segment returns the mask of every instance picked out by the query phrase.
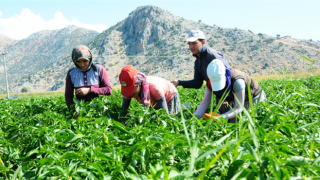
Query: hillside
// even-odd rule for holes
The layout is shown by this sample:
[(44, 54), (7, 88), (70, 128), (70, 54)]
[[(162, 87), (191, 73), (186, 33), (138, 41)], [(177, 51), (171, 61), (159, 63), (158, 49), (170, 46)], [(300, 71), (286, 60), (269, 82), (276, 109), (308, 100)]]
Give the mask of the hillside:
[[(177, 78), (191, 78), (193, 69), (194, 58), (188, 49), (188, 45), (183, 43), (188, 32), (193, 29), (201, 29), (205, 34), (207, 39), (206, 44), (210, 47), (217, 49), (223, 52), (232, 66), (241, 70), (246, 71), (250, 74), (259, 73), (259, 74), (274, 73), (285, 66), (291, 66), (293, 72), (302, 69), (302, 60), (297, 53), (316, 59), (320, 49), (320, 43), (303, 40), (278, 40), (273, 37), (261, 34), (255, 34), (250, 31), (242, 30), (236, 28), (232, 29), (214, 26), (210, 26), (203, 23), (187, 20), (176, 16), (160, 8), (152, 6), (145, 6), (137, 9), (122, 22), (102, 33), (89, 45), (98, 56), (98, 61), (106, 64), (111, 74), (118, 74), (121, 67), (126, 64), (133, 64), (138, 69), (146, 73), (164, 77), (168, 79)], [(117, 82), (116, 77), (113, 82)]]
[[(27, 38), (19, 41), (14, 44), (9, 45), (5, 48), (8, 53), (6, 57), (7, 60), (8, 74), (10, 85), (10, 91), (20, 91), (21, 87), (26, 82), (22, 79), (27, 79), (29, 84), (37, 84), (35, 79), (30, 76), (30, 75), (35, 73), (42, 72), (40, 78), (50, 78), (51, 74), (47, 74), (45, 69), (52, 66), (55, 63), (65, 58), (70, 56), (72, 49), (77, 45), (82, 44), (86, 44), (92, 40), (98, 33), (94, 31), (81, 28), (74, 26), (70, 26), (64, 29), (56, 30), (50, 30), (42, 31), (35, 33), (31, 35)], [(41, 84), (34, 88), (30, 87), (32, 91), (43, 89), (43, 85)], [(1, 87), (5, 87), (4, 84), (4, 79), (0, 80)], [(48, 83), (44, 81), (43, 83)]]
[(12, 45), (16, 43), (18, 41), (13, 39), (12, 39), (4, 35), (1, 35), (0, 33), (0, 52), (2, 52), (6, 50), (5, 48), (10, 45)]
[[(306, 40), (292, 39), (279, 39), (260, 33), (254, 33), (248, 30), (243, 30), (235, 28), (224, 28), (184, 19), (155, 6), (142, 6), (133, 11), (127, 18), (106, 30), (94, 38), (88, 45), (94, 54), (95, 60), (106, 67), (113, 85), (118, 85), (118, 75), (122, 67), (128, 64), (132, 64), (139, 70), (149, 75), (153, 75), (163, 77), (169, 80), (174, 79), (190, 79), (193, 75), (194, 58), (188, 49), (188, 45), (183, 42), (186, 38), (188, 32), (193, 29), (200, 29), (205, 33), (207, 46), (214, 48), (223, 52), (232, 67), (248, 72), (250, 74), (269, 74), (276, 73), (281, 70), (286, 66), (291, 71), (306, 70), (310, 67), (298, 54), (303, 55), (315, 60), (318, 59), (318, 55), (320, 50), (320, 42)], [(71, 60), (68, 56), (64, 56), (50, 66), (44, 69), (31, 75), (31, 81), (25, 78), (20, 80), (25, 83), (16, 84), (12, 86), (12, 89), (18, 90), (25, 86), (35, 90), (55, 90), (64, 88), (64, 83), (67, 70), (73, 66)], [(319, 68), (319, 62), (312, 67)], [(43, 80), (47, 85), (43, 86)], [(46, 80), (41, 77), (43, 74)]]

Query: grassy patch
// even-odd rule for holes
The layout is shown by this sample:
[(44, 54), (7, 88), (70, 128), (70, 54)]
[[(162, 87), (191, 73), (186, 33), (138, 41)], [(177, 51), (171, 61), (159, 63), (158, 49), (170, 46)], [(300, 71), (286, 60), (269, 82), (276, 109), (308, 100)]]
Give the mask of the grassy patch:
[[(35, 91), (35, 92), (19, 93), (10, 93), (9, 96), (11, 97), (15, 96), (14, 97), (18, 96), (18, 98), (40, 97), (58, 96), (64, 95), (64, 91)], [(0, 98), (6, 98), (7, 96), (7, 94), (0, 94)]]
[(259, 82), (259, 81), (271, 79), (275, 80), (279, 80), (287, 78), (306, 78), (312, 76), (316, 76), (320, 75), (320, 70), (315, 70), (317, 71), (302, 71), (291, 73), (287, 73), (283, 75), (281, 74), (277, 74), (259, 75), (254, 75), (252, 76), (255, 80)]

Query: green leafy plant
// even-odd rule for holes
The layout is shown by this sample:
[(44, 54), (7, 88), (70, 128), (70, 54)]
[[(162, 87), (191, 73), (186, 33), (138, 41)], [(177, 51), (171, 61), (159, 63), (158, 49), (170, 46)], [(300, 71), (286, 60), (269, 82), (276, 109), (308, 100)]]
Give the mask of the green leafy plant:
[[(259, 83), (266, 93), (267, 100), (252, 107), (252, 101), (250, 108), (237, 116), (239, 123), (231, 124), (222, 118), (215, 121), (194, 118), (193, 113), (200, 104), (204, 95), (205, 86), (198, 90), (179, 88), (181, 103), (191, 102), (190, 109), (183, 108), (180, 114), (176, 116), (167, 115), (165, 111), (145, 108), (136, 101), (132, 101), (126, 121), (121, 121), (118, 117), (121, 107), (121, 95), (120, 91), (114, 91), (113, 96), (101, 96), (90, 103), (81, 102), (76, 104), (76, 108), (81, 116), (77, 119), (73, 119), (73, 113), (67, 110), (63, 96), (57, 96), (48, 98), (0, 99), (0, 179), (7, 179), (291, 179), (315, 179), (320, 177), (320, 144), (319, 140), (320, 128), (319, 115), (320, 105), (320, 76), (315, 76), (304, 79), (265, 80)], [(217, 112), (222, 101), (215, 107), (213, 95), (212, 102), (207, 111)]]

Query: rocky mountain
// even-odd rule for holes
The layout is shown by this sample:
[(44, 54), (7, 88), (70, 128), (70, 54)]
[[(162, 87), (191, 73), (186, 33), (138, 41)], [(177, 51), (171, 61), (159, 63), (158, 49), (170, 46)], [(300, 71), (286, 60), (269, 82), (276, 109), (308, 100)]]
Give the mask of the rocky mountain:
[[(306, 70), (309, 68), (308, 62), (299, 56), (300, 54), (315, 60), (318, 59), (318, 55), (320, 50), (320, 42), (316, 41), (293, 39), (279, 39), (260, 33), (254, 33), (249, 30), (243, 30), (235, 28), (223, 28), (189, 20), (177, 16), (158, 7), (152, 6), (142, 6), (131, 12), (127, 18), (106, 30), (94, 38), (88, 45), (94, 55), (94, 60), (105, 66), (109, 74), (110, 79), (113, 85), (118, 85), (118, 76), (122, 67), (128, 64), (134, 65), (136, 69), (141, 71), (148, 75), (160, 76), (169, 80), (176, 79), (191, 79), (193, 75), (194, 61), (195, 59), (190, 52), (186, 43), (184, 43), (188, 32), (193, 29), (200, 29), (205, 33), (207, 46), (221, 51), (226, 57), (231, 66), (251, 74), (265, 74), (276, 73), (280, 70), (287, 68), (291, 71)], [(70, 57), (60, 58), (54, 61), (50, 60), (50, 56), (46, 56), (45, 60), (53, 64), (29, 76), (29, 79), (25, 77), (18, 82), (12, 85), (12, 89), (20, 89), (25, 86), (33, 90), (51, 90), (64, 89), (64, 84), (66, 73), (73, 65)], [(317, 60), (312, 66), (319, 69), (320, 65)]]
[[(69, 57), (73, 48), (77, 45), (82, 44), (87, 44), (96, 37), (99, 33), (94, 31), (85, 29), (75, 26), (71, 26), (58, 30), (47, 30), (38, 32), (31, 35), (27, 38), (19, 41), (15, 41), (7, 44), (3, 50), (9, 51), (6, 57), (7, 70), (10, 87), (10, 91), (20, 91), (21, 87), (24, 83), (23, 79), (27, 79), (29, 84), (36, 84), (37, 87), (31, 88), (29, 89), (34, 91), (39, 90), (47, 90), (47, 87), (36, 83), (38, 81), (31, 77), (31, 75), (44, 70), (40, 78), (50, 78), (51, 74), (47, 74), (45, 69), (50, 67), (57, 62)], [(2, 90), (5, 88), (4, 82), (4, 78), (1, 78), (0, 82)], [(48, 83), (45, 80), (44, 83)], [(1, 71), (3, 71), (2, 67)]]
[(273, 37), (265, 35), (261, 33), (256, 34), (250, 31), (237, 29), (223, 28), (215, 26), (210, 26), (200, 22), (195, 22), (178, 17), (160, 8), (153, 6), (142, 6), (131, 13), (128, 18), (102, 33), (92, 42), (90, 43), (90, 47), (94, 53), (98, 55), (98, 62), (104, 62), (109, 69), (110, 74), (115, 75), (113, 81), (116, 85), (118, 75), (122, 66), (129, 64), (133, 64), (138, 69), (148, 74), (159, 76), (169, 79), (187, 79), (192, 78), (193, 72), (194, 57), (192, 57), (187, 44), (184, 43), (188, 32), (193, 29), (200, 29), (206, 34), (206, 44), (210, 47), (220, 50), (224, 53), (231, 66), (247, 72), (251, 74), (256, 73), (276, 73), (277, 69), (281, 69), (285, 66), (290, 66), (294, 72), (302, 68), (302, 58), (296, 54), (301, 54), (311, 58), (317, 57), (320, 49), (320, 43), (308, 40), (284, 39), (279, 40)]

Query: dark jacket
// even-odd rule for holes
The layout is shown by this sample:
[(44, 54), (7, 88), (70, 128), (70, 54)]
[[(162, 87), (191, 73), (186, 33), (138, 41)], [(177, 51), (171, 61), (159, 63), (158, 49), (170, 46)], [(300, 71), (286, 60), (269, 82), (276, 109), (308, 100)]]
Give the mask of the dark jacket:
[(230, 67), (227, 61), (224, 56), (220, 51), (213, 49), (209, 48), (204, 44), (202, 48), (199, 49), (200, 54), (200, 58), (199, 59), (195, 54), (194, 56), (198, 58), (195, 61), (194, 68), (194, 80), (184, 81), (179, 80), (179, 85), (183, 86), (185, 88), (194, 88), (198, 89), (201, 88), (202, 85), (204, 80), (207, 81), (208, 81), (207, 71), (207, 67), (210, 62), (215, 59), (219, 59), (220, 60), (226, 65), (229, 67)]

